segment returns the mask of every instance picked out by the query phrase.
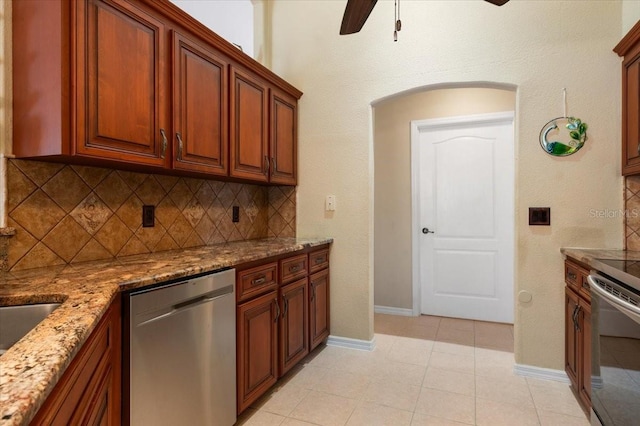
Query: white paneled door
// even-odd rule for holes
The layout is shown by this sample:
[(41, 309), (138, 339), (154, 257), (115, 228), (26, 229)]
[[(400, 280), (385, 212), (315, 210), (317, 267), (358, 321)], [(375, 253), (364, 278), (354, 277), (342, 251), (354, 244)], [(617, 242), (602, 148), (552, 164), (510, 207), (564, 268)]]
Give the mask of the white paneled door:
[(513, 112), (508, 112), (412, 122), (412, 151), (414, 310), (424, 314), (510, 323), (513, 323), (514, 251), (514, 143)]

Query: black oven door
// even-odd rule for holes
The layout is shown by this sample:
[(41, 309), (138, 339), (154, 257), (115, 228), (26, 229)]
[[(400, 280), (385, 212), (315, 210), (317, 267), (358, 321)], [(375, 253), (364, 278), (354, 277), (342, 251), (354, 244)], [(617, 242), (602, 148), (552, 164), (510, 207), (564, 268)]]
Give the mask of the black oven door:
[(592, 416), (592, 424), (597, 424), (595, 415), (603, 426), (628, 426), (640, 424), (640, 296), (631, 288), (613, 279), (592, 273), (588, 278), (591, 287), (592, 333), (592, 390), (591, 399), (593, 411)]

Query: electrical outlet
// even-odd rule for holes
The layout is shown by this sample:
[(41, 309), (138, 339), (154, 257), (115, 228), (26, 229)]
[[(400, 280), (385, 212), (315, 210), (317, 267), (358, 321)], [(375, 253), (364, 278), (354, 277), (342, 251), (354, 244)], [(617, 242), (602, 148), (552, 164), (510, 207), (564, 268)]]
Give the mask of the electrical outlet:
[(154, 227), (155, 225), (155, 206), (151, 205), (143, 205), (142, 210), (142, 226), (145, 227)]
[(239, 206), (233, 206), (232, 209), (232, 222), (236, 223), (239, 222)]
[(336, 209), (336, 199), (335, 195), (328, 195), (326, 196), (325, 205), (325, 210), (328, 211), (335, 211)]

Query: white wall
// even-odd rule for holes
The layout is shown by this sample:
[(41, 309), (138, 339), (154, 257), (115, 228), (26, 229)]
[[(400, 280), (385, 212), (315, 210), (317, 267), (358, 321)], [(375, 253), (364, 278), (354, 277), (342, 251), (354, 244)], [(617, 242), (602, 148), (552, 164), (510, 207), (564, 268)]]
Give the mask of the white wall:
[(253, 5), (251, 0), (170, 0), (175, 4), (206, 26), (228, 41), (242, 46), (243, 52), (254, 58), (254, 26)]
[[(516, 291), (529, 291), (534, 299), (528, 304), (516, 304), (515, 347), (517, 363), (563, 370), (564, 332), (563, 260), (559, 250), (564, 246), (622, 248), (622, 219), (594, 219), (589, 213), (591, 209), (622, 209), (622, 179), (620, 175), (620, 61), (612, 49), (620, 39), (622, 8), (621, 1), (582, 1), (579, 8), (574, 1), (535, 1), (513, 0), (499, 8), (481, 0), (402, 2), (403, 27), (397, 43), (392, 42), (393, 1), (379, 1), (361, 33), (347, 36), (338, 36), (345, 2), (314, 0), (273, 2), (272, 58), (274, 71), (305, 92), (300, 102), (299, 143), (298, 233), (302, 236), (324, 235), (334, 237), (331, 278), (332, 334), (359, 339), (371, 339), (373, 332), (373, 146), (371, 102), (417, 87), (460, 82), (496, 82), (517, 86), (516, 126)], [(549, 120), (562, 114), (562, 87), (567, 87), (569, 111), (590, 125), (587, 146), (569, 158), (554, 158), (543, 152), (537, 140), (541, 128)], [(529, 227), (527, 221), (528, 206), (551, 206), (551, 227)], [(339, 208), (333, 215), (324, 214), (324, 195), (336, 194)]]
[(471, 87), (440, 89), (405, 94), (374, 104), (374, 160), (375, 164), (374, 207), (374, 305), (379, 306), (412, 310), (412, 234), (411, 149), (410, 121), (418, 120), (507, 111), (514, 111), (516, 99), (515, 91), (489, 88)]

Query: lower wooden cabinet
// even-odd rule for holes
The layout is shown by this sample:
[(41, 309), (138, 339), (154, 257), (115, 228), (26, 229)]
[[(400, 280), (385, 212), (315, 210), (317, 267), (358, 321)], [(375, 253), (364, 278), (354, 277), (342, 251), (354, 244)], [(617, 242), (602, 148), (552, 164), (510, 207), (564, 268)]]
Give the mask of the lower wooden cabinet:
[(277, 322), (280, 315), (280, 309), (277, 298), (277, 291), (273, 291), (237, 306), (237, 408), (239, 413), (246, 409), (278, 380), (278, 360), (277, 356), (278, 332)]
[(281, 318), (279, 322), (280, 330), (279, 336), (280, 342), (279, 371), (281, 376), (287, 372), (309, 353), (308, 326), (309, 316), (308, 293), (308, 277), (302, 279), (282, 287), (280, 300), (283, 305)]
[(312, 350), (325, 340), (329, 336), (330, 328), (330, 316), (329, 269), (325, 269), (310, 276), (310, 349)]
[[(322, 246), (314, 252), (302, 251), (243, 265), (237, 268), (237, 281), (239, 289), (237, 295), (237, 404), (238, 414), (245, 410), (308, 354), (312, 348), (317, 346), (329, 336), (329, 246)], [(309, 266), (309, 259), (318, 259), (313, 270)], [(319, 271), (309, 277), (309, 270)]]
[(589, 273), (587, 269), (571, 261), (565, 261), (565, 281), (567, 285), (565, 289), (565, 370), (571, 382), (572, 386), (578, 395), (581, 403), (588, 410), (591, 406), (591, 305), (586, 278)]
[(121, 421), (121, 313), (120, 294), (118, 294), (98, 325), (69, 366), (50, 395), (32, 421), (31, 425), (67, 425), (71, 424), (94, 425), (119, 425)]

